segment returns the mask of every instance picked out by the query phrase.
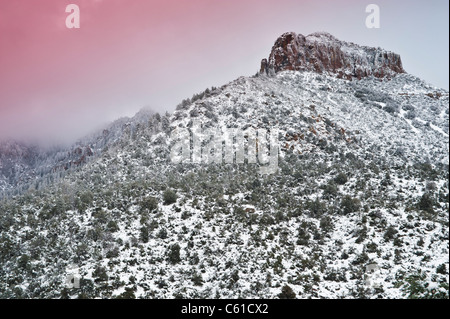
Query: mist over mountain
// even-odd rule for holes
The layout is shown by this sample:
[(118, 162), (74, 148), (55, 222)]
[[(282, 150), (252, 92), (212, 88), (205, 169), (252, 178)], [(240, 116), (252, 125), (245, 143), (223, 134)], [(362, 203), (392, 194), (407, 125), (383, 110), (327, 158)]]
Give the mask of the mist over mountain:
[(132, 118), (126, 117), (119, 118), (103, 128), (81, 138), (75, 142), (64, 144), (51, 144), (47, 145), (37, 142), (31, 142), (11, 140), (0, 141), (0, 192), (11, 192), (15, 193), (27, 189), (33, 184), (38, 185), (47, 184), (49, 180), (53, 180), (52, 174), (59, 176), (71, 168), (80, 166), (84, 164), (101, 153), (104, 148), (118, 141), (125, 133), (135, 131), (139, 125), (144, 125), (154, 113), (150, 108), (144, 107), (137, 113)]
[[(398, 54), (379, 48), (365, 47), (339, 40), (327, 33), (321, 32), (305, 36), (290, 32), (279, 36), (256, 76), (239, 78), (218, 88), (213, 87), (182, 101), (171, 115), (142, 111), (132, 118), (119, 119), (103, 130), (82, 139), (70, 147), (47, 151), (17, 143), (0, 143), (0, 296), (8, 298), (448, 298), (449, 277), (448, 214), (449, 203), (448, 180), (449, 92), (431, 85), (405, 71)], [(204, 129), (216, 129), (222, 137), (228, 129), (278, 131), (278, 166), (275, 174), (260, 174), (263, 163), (246, 161), (242, 164), (173, 162), (170, 154), (177, 142), (172, 133), (181, 129), (192, 130), (196, 122)], [(80, 288), (67, 287), (68, 266), (76, 266), (76, 274), (80, 279)], [(250, 134), (244, 133), (247, 151), (252, 144)]]

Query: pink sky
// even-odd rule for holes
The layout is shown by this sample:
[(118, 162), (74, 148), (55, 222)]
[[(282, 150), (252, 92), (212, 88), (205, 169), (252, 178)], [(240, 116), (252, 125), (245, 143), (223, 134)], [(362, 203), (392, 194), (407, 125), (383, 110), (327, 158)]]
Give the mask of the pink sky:
[[(99, 125), (124, 115), (132, 115), (145, 105), (161, 112), (172, 111), (181, 100), (212, 86), (220, 86), (242, 75), (253, 75), (258, 70), (260, 60), (268, 55), (276, 37), (287, 31), (308, 34), (315, 31), (328, 31), (341, 39), (367, 45), (383, 47), (401, 54), (407, 71), (441, 87), (448, 88), (448, 2), (443, 0), (425, 1), (380, 1), (382, 28), (377, 30), (365, 28), (365, 7), (371, 1), (352, 0), (330, 1), (257, 0), (77, 0), (0, 0), (0, 138), (30, 138), (53, 140), (80, 137)], [(70, 29), (65, 28), (66, 6), (71, 3), (77, 4), (81, 11), (81, 29)], [(419, 41), (425, 44), (417, 49)]]

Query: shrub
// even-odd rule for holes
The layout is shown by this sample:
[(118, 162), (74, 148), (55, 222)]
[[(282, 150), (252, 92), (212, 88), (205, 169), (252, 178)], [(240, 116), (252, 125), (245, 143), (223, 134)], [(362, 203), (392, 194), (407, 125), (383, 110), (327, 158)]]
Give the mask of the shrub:
[(442, 264), (438, 266), (436, 270), (437, 273), (440, 274), (446, 275), (447, 273), (447, 269), (445, 264)]
[(434, 202), (432, 198), (429, 194), (430, 193), (425, 193), (420, 199), (418, 203), (418, 207), (419, 209), (427, 212), (432, 213), (433, 211)]
[(29, 266), (30, 257), (28, 255), (24, 254), (18, 259), (18, 266), (23, 269), (25, 269), (29, 268), (30, 264)]
[(140, 205), (141, 207), (141, 212), (151, 212), (149, 213), (156, 211), (158, 207), (158, 201), (156, 198), (152, 197), (145, 197), (147, 198), (143, 199)]
[(324, 188), (323, 195), (324, 197), (329, 199), (330, 198), (335, 197), (338, 193), (338, 189), (335, 183), (333, 182), (329, 182)]
[(294, 299), (296, 298), (296, 294), (295, 293), (290, 286), (286, 285), (284, 286), (283, 287), (281, 293), (277, 296), (281, 299)]
[(341, 203), (341, 207), (344, 214), (349, 214), (355, 212), (356, 212), (361, 208), (361, 204), (359, 200), (346, 195), (342, 200)]
[(297, 244), (305, 246), (308, 245), (310, 237), (311, 237), (309, 233), (308, 234), (308, 230), (305, 225), (304, 227), (303, 224), (298, 230), (298, 237)]
[(409, 276), (405, 279), (406, 284), (404, 285), (403, 290), (407, 294), (409, 299), (414, 299), (423, 298), (423, 296), (427, 291), (424, 280), (426, 279), (426, 276), (419, 271), (419, 272)]
[(326, 216), (320, 220), (320, 227), (323, 232), (331, 232), (333, 229), (333, 222), (331, 218), (332, 217)]
[(315, 217), (322, 215), (326, 210), (326, 204), (320, 201), (319, 198), (317, 198), (313, 201), (308, 201), (305, 205), (306, 207), (310, 212), (312, 216), (317, 216)]
[(192, 282), (193, 282), (195, 286), (202, 286), (203, 284), (203, 279), (201, 275), (202, 274), (195, 273), (192, 278)]
[(398, 233), (397, 231), (393, 226), (389, 226), (384, 235), (384, 239), (387, 241), (394, 239), (397, 233)]
[(106, 258), (113, 259), (113, 258), (117, 258), (119, 256), (120, 252), (119, 248), (117, 247), (112, 248), (114, 249), (109, 250), (106, 254)]
[(396, 105), (390, 104), (385, 107), (384, 108), (385, 111), (392, 114), (398, 112), (398, 106)]
[(347, 183), (348, 182), (348, 178), (346, 174), (344, 173), (339, 173), (334, 179), (335, 183), (339, 185), (343, 185)]
[(161, 228), (157, 235), (158, 238), (162, 239), (166, 239), (168, 237), (168, 233), (166, 229), (165, 228)]
[(78, 299), (92, 299), (96, 297), (95, 288), (95, 286), (92, 280), (83, 278), (81, 278), (80, 281), (80, 292), (78, 296)]
[(87, 191), (83, 193), (82, 193), (79, 198), (80, 198), (80, 207), (78, 207), (82, 210), (85, 209), (91, 205), (93, 201), (93, 196), (92, 192), (88, 191)]
[(100, 266), (98, 266), (92, 274), (95, 279), (95, 282), (103, 282), (108, 280), (108, 276), (105, 268)]
[(179, 263), (181, 261), (180, 252), (181, 247), (177, 244), (173, 244), (175, 245), (170, 246), (168, 253), (168, 258), (170, 263), (175, 264)]
[(119, 228), (116, 222), (117, 221), (112, 220), (108, 222), (107, 226), (107, 230), (111, 232), (115, 232), (119, 230)]
[(108, 219), (108, 215), (104, 210), (100, 208), (96, 208), (94, 212), (92, 213), (92, 217), (94, 217), (98, 223), (104, 224), (106, 223)]
[(164, 204), (167, 205), (173, 204), (177, 201), (177, 197), (176, 193), (172, 190), (171, 189), (167, 189), (164, 193), (163, 196)]
[(143, 226), (142, 228), (141, 226), (140, 232), (140, 236), (141, 240), (143, 243), (147, 243), (149, 239), (149, 231), (147, 226)]

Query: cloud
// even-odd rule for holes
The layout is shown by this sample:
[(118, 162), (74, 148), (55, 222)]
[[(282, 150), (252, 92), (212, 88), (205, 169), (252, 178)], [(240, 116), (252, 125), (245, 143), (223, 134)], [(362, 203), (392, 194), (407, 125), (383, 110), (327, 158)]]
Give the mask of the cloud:
[[(441, 65), (448, 65), (448, 37), (441, 37), (448, 29), (448, 18), (434, 19), (449, 4), (435, 2), (429, 7), (426, 2), (390, 1), (380, 0), (382, 27), (377, 33), (365, 28), (365, 6), (355, 0), (328, 1), (260, 0), (233, 0), (221, 1), (199, 0), (182, 1), (170, 0), (42, 0), (38, 0), (0, 1), (0, 131), (0, 139), (6, 136), (48, 139), (54, 136), (80, 136), (92, 128), (122, 114), (129, 115), (148, 103), (157, 111), (173, 110), (180, 101), (211, 86), (219, 86), (243, 75), (253, 75), (259, 67), (260, 60), (268, 55), (275, 39), (283, 32), (290, 31), (306, 34), (319, 30), (326, 30), (344, 40), (375, 46), (381, 46), (400, 53), (408, 71), (438, 85), (448, 87), (448, 70)], [(81, 10), (81, 28), (76, 30), (65, 28), (66, 4), (77, 3)], [(418, 34), (424, 40), (424, 33), (432, 35), (426, 45), (418, 45)], [(411, 21), (421, 20), (417, 28)], [(404, 10), (404, 6), (411, 6), (411, 10)]]

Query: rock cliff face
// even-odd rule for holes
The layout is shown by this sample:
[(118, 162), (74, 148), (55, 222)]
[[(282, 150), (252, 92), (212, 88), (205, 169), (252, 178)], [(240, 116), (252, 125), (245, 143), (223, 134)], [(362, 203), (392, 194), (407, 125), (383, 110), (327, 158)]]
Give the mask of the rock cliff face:
[(361, 46), (351, 43), (338, 40), (330, 34), (326, 33), (315, 33), (305, 36), (291, 32), (284, 34), (276, 40), (275, 44), (272, 49), (269, 59), (263, 59), (261, 63), (261, 73), (275, 73), (286, 70), (301, 71), (312, 71), (320, 73), (330, 73), (335, 74), (340, 78), (344, 78), (350, 80), (354, 78), (359, 79), (373, 75), (378, 78), (391, 78), (397, 74), (402, 73), (406, 73), (402, 65), (401, 58), (398, 54), (384, 50), (385, 49)]

